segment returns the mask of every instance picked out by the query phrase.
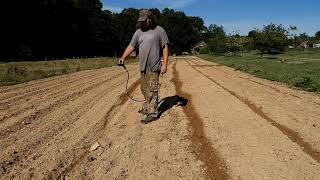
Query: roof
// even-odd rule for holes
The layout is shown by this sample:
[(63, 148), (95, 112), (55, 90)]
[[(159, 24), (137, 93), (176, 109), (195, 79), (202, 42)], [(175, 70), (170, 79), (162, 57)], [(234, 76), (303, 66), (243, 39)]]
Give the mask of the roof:
[(206, 42), (202, 41), (198, 43), (193, 46), (194, 49), (200, 48), (205, 46), (208, 44)]

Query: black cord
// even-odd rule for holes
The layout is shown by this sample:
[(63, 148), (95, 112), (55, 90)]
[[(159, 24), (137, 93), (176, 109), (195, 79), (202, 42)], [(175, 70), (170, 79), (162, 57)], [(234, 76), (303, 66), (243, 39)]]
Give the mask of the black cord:
[(130, 76), (129, 72), (124, 64), (122, 64), (118, 66), (121, 66), (126, 70), (127, 74), (126, 89), (126, 95), (132, 100), (136, 102), (145, 102), (145, 100), (139, 100), (135, 99), (129, 95), (128, 90), (128, 85), (130, 77)]
[[(126, 94), (132, 101), (139, 102), (145, 102), (145, 100), (139, 100), (135, 99), (131, 96), (129, 95), (128, 90), (128, 85), (130, 77), (130, 74), (125, 65), (123, 64), (118, 63), (118, 66), (121, 66), (126, 70), (127, 74), (127, 78), (126, 85), (125, 90), (126, 88)], [(160, 98), (159, 93), (160, 95), (160, 92), (161, 82), (158, 86), (158, 98)], [(160, 104), (162, 101), (162, 100), (158, 103)], [(161, 77), (162, 79), (162, 74)]]

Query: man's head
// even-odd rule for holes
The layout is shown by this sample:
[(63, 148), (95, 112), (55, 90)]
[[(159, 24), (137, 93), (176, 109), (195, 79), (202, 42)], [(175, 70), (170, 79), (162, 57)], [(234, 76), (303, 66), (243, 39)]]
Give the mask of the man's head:
[(143, 31), (147, 31), (151, 29), (154, 29), (156, 25), (152, 12), (146, 9), (144, 9), (139, 12), (139, 15), (138, 22), (139, 28)]
[(142, 9), (139, 13), (139, 17), (138, 22), (143, 22), (147, 20), (148, 17), (149, 19), (152, 15), (152, 12), (146, 9)]

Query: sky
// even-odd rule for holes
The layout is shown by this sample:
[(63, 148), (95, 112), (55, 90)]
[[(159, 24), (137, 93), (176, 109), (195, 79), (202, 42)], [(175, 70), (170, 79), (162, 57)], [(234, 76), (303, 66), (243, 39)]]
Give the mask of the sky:
[(261, 28), (265, 25), (272, 23), (281, 24), (288, 27), (291, 25), (297, 26), (298, 30), (294, 33), (298, 34), (305, 32), (312, 36), (318, 31), (320, 31), (320, 0), (101, 0), (104, 9), (107, 9), (113, 12), (121, 12), (122, 9), (131, 7), (140, 9), (143, 8), (157, 8), (161, 10), (167, 7), (184, 12), (189, 16), (200, 16), (205, 22), (206, 26), (213, 24), (223, 25), (226, 32), (232, 34), (239, 33), (243, 35), (256, 28)]

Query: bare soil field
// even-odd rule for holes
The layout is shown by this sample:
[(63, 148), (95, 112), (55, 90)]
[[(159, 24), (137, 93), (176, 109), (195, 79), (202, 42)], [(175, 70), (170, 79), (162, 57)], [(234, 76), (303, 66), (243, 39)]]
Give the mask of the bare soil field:
[[(142, 116), (137, 112), (141, 105), (129, 99), (124, 92), (127, 75), (121, 67), (113, 67), (96, 70), (91, 70), (39, 80), (13, 86), (0, 87), (0, 179), (170, 179), (286, 179), (306, 179), (315, 180), (320, 179), (320, 98), (318, 94), (291, 89), (280, 83), (259, 79), (245, 73), (191, 56), (172, 57), (169, 71), (161, 80), (160, 97), (164, 99), (161, 106), (164, 111), (159, 120), (145, 125), (140, 122)], [(129, 92), (132, 96), (141, 99), (138, 65), (127, 65), (130, 72)], [(187, 106), (179, 106), (178, 99), (188, 99)]]

